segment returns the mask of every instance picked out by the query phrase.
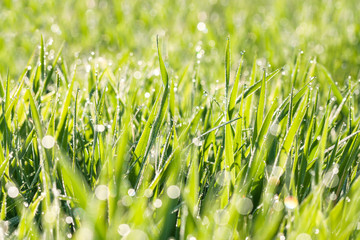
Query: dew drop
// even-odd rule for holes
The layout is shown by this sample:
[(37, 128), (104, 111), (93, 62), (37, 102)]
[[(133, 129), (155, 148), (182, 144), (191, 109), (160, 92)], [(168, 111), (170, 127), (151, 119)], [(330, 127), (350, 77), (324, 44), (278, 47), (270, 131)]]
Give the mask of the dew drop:
[(298, 205), (298, 200), (294, 197), (292, 196), (288, 196), (290, 197), (286, 197), (284, 201), (284, 203), (287, 209), (291, 210), (295, 209)]
[(96, 125), (94, 126), (94, 130), (97, 132), (103, 132), (105, 130), (105, 126), (101, 124), (100, 125)]
[(10, 186), (7, 191), (8, 192), (8, 196), (12, 198), (16, 198), (19, 194), (19, 192), (18, 188), (14, 186)]
[(132, 197), (135, 196), (135, 192), (136, 194), (135, 189), (130, 188), (128, 191), (128, 195)]
[(168, 187), (167, 190), (167, 194), (169, 198), (174, 199), (178, 198), (180, 195), (180, 191), (179, 187), (175, 185), (172, 185)]
[(156, 199), (153, 204), (155, 208), (160, 208), (162, 205), (162, 201), (160, 199)]
[(147, 240), (149, 239), (146, 233), (140, 230), (136, 229), (135, 230), (131, 230), (127, 236), (126, 235), (126, 239), (137, 240)]
[(236, 204), (236, 208), (239, 213), (239, 214), (243, 215), (247, 215), (251, 212), (253, 208), (253, 204), (251, 199), (246, 197), (239, 199)]
[(73, 218), (71, 216), (67, 216), (65, 219), (65, 222), (68, 224), (73, 224)]
[(274, 202), (273, 207), (275, 211), (279, 211), (278, 212), (283, 210), (284, 209), (284, 205), (281, 201), (277, 200), (275, 201)]
[(41, 142), (44, 148), (49, 149), (53, 148), (55, 144), (55, 141), (54, 137), (50, 136), (51, 135), (47, 135), (43, 137)]
[(128, 224), (120, 224), (118, 228), (118, 232), (121, 236), (125, 237), (126, 236), (130, 233), (131, 230)]
[(109, 190), (107, 186), (105, 185), (100, 185), (96, 187), (95, 192), (95, 196), (100, 200), (104, 200), (108, 199), (109, 195)]
[(207, 25), (203, 22), (199, 22), (197, 25), (197, 29), (202, 32), (206, 32), (207, 31), (206, 26)]
[(312, 240), (311, 236), (309, 234), (305, 233), (303, 233), (299, 234), (296, 238), (296, 240)]
[(333, 171), (328, 171), (324, 176), (323, 180), (323, 184), (327, 187), (330, 188), (336, 187), (337, 186), (339, 182), (339, 178), (337, 174), (336, 173), (335, 175)]
[(151, 198), (153, 195), (153, 191), (150, 189), (146, 189), (144, 192), (144, 196), (148, 198)]
[(329, 197), (330, 200), (334, 201), (338, 198), (337, 197), (336, 193), (332, 192)]

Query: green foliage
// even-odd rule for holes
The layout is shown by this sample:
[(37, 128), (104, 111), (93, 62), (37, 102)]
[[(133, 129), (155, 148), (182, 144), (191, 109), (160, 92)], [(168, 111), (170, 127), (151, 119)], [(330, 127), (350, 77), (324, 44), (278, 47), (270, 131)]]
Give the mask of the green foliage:
[[(341, 2), (322, 10), (325, 2), (295, 1), (275, 1), (271, 6), (261, 1), (237, 4), (232, 1), (213, 1), (194, 17), (188, 16), (181, 25), (176, 19), (174, 9), (179, 10), (178, 16), (185, 16), (184, 8), (199, 10), (202, 2), (163, 1), (164, 4), (114, 1), (70, 1), (39, 2), (32, 0), (21, 2), (3, 1), (0, 6), (6, 8), (3, 26), (16, 14), (15, 5), (30, 11), (24, 14), (32, 18), (36, 12), (49, 9), (31, 24), (37, 25), (56, 9), (69, 10), (68, 14), (89, 15), (87, 20), (75, 19), (75, 23), (57, 22), (65, 18), (66, 12), (59, 14), (52, 24), (59, 25), (63, 35), (52, 44), (49, 32), (35, 33), (39, 47), (33, 43), (30, 58), (22, 71), (16, 67), (0, 77), (0, 210), (0, 238), (21, 239), (120, 239), (193, 239), (306, 239), (358, 239), (360, 216), (360, 182), (359, 178), (360, 130), (359, 100), (360, 86), (355, 75), (360, 58), (349, 50), (357, 43), (351, 37), (359, 31), (354, 22), (345, 31), (340, 24), (355, 21), (358, 4), (351, 1)], [(155, 32), (145, 32), (155, 22), (154, 28), (169, 27), (168, 37), (151, 38)], [(336, 37), (325, 40), (323, 35), (314, 33), (314, 24), (326, 36), (337, 31)], [(19, 38), (20, 43), (9, 42), (9, 50), (26, 43)], [(0, 38), (0, 63), (3, 59), (3, 34)], [(51, 27), (55, 33), (60, 30), (46, 21), (43, 28)], [(95, 28), (103, 32), (90, 31), (90, 24), (103, 24)], [(9, 55), (9, 66), (14, 63), (19, 56)], [(181, 26), (191, 26), (190, 33), (183, 32)], [(71, 58), (80, 45), (82, 52)], [(286, 6), (294, 10), (291, 14), (283, 10)], [(343, 73), (354, 75), (343, 81)], [(216, 31), (220, 21), (225, 30)], [(336, 19), (329, 26), (329, 15)], [(113, 20), (122, 20), (114, 28)], [(306, 52), (294, 50), (294, 44)], [(201, 40), (194, 48), (187, 46)], [(135, 28), (144, 33), (138, 37)], [(240, 53), (240, 47), (250, 51)], [(125, 48), (114, 56), (119, 47)], [(206, 22), (205, 28), (197, 22)], [(232, 36), (226, 39), (225, 31)], [(95, 47), (97, 52), (88, 54)], [(289, 31), (295, 35), (289, 39)], [(190, 56), (196, 52), (196, 60)], [(298, 27), (299, 18), (304, 18)]]

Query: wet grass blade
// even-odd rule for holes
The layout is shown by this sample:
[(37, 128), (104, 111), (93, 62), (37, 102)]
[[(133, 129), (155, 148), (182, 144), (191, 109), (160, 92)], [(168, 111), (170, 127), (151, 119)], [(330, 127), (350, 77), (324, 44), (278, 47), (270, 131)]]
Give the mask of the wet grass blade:
[(157, 40), (158, 52), (159, 62), (161, 73), (162, 80), (164, 85), (164, 90), (161, 101), (160, 105), (159, 110), (153, 123), (150, 132), (147, 144), (141, 164), (140, 169), (140, 171), (136, 181), (135, 188), (137, 190), (138, 190), (142, 182), (144, 176), (144, 172), (146, 167), (148, 163), (147, 158), (150, 151), (160, 130), (160, 127), (165, 116), (166, 111), (168, 103), (168, 97), (169, 89), (168, 85), (169, 79), (168, 81), (168, 76), (160, 51), (158, 42), (158, 38)]
[(71, 102), (73, 91), (75, 79), (76, 71), (76, 69), (74, 69), (73, 76), (70, 85), (69, 89), (67, 91), (66, 95), (61, 112), (59, 122), (56, 128), (57, 129), (56, 132), (55, 136), (56, 140), (60, 140), (61, 134), (64, 128), (67, 116), (68, 116), (69, 108)]

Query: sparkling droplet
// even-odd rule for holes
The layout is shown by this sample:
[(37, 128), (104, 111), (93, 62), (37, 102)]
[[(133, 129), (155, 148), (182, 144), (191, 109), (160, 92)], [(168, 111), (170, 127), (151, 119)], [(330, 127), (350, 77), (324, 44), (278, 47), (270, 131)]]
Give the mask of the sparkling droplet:
[(118, 228), (118, 232), (121, 236), (125, 237), (126, 236), (130, 233), (131, 230), (128, 224), (120, 224)]
[(292, 196), (288, 196), (290, 197), (286, 197), (284, 201), (284, 203), (287, 209), (291, 210), (295, 209), (298, 205), (298, 200), (294, 197)]
[(50, 136), (51, 135), (47, 135), (43, 137), (41, 142), (44, 148), (49, 149), (53, 148), (55, 144), (55, 141), (54, 137)]
[(95, 196), (100, 200), (104, 200), (108, 199), (109, 195), (109, 190), (107, 186), (105, 185), (100, 185), (96, 187), (95, 192)]
[(9, 197), (14, 198), (15, 198), (19, 195), (19, 191), (17, 187), (13, 186), (12, 186), (8, 188), (7, 192)]
[(103, 132), (105, 130), (105, 126), (100, 124), (101, 125), (96, 125), (94, 126), (94, 130), (97, 132)]
[(68, 224), (72, 224), (73, 222), (73, 218), (71, 216), (67, 216), (65, 219), (65, 222)]
[(253, 204), (251, 199), (246, 197), (239, 199), (236, 204), (236, 208), (239, 213), (239, 214), (243, 215), (247, 215), (251, 212), (253, 208)]
[(335, 175), (333, 171), (328, 171), (324, 176), (323, 180), (323, 184), (327, 187), (330, 188), (336, 187), (337, 186), (339, 182), (339, 178), (337, 174), (336, 173)]
[(303, 233), (299, 234), (296, 238), (296, 240), (312, 240), (311, 236), (309, 234), (305, 233)]
[(168, 198), (174, 199), (178, 198), (180, 195), (180, 191), (179, 187), (175, 185), (172, 185), (168, 187), (167, 190), (167, 195), (170, 197)]
[(162, 201), (160, 199), (156, 199), (153, 204), (155, 208), (160, 208), (162, 205)]

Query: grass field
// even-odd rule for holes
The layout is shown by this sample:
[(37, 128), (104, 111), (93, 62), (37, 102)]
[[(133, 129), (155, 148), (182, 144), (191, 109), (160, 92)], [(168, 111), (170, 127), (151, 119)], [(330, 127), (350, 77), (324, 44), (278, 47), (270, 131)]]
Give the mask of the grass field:
[(360, 239), (360, 181), (359, 177), (360, 143), (360, 1), (307, 0), (245, 1), (220, 0), (202, 1), (116, 1), (94, 0), (44, 1), (40, 0), (18, 1), (5, 0), (0, 2), (0, 218), (0, 239), (190, 239), (292, 239), (296, 240), (325, 239)]

